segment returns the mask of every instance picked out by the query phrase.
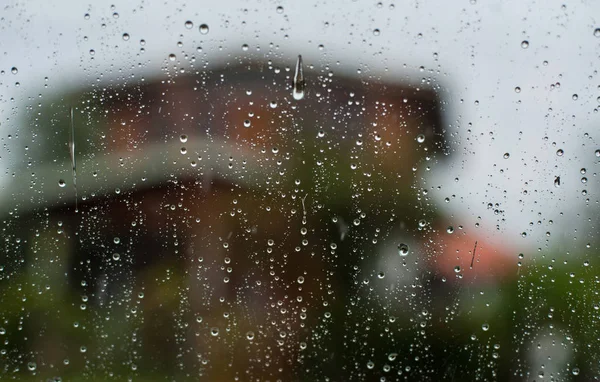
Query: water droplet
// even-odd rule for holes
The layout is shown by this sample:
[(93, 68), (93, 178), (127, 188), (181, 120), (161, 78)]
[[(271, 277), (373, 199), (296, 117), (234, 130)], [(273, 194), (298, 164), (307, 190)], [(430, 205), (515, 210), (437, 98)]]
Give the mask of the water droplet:
[(115, 237), (113, 240), (113, 241), (115, 244), (119, 244), (120, 243), (120, 239), (119, 237)]
[(305, 81), (303, 71), (303, 65), (302, 56), (298, 55), (293, 82), (293, 90), (292, 95), (295, 100), (300, 100), (304, 98), (305, 92)]
[(520, 93), (521, 92), (521, 88), (517, 86), (518, 87), (514, 87), (516, 88), (514, 89), (516, 93)]
[(297, 279), (298, 284), (303, 284), (305, 280), (303, 276), (299, 276)]
[(409, 252), (409, 248), (407, 244), (402, 243), (398, 245), (398, 252), (400, 256), (407, 256)]
[(65, 188), (66, 184), (64, 180), (62, 179), (60, 179), (58, 183), (59, 187), (63, 188), (64, 186)]
[(373, 31), (373, 35), (375, 36), (379, 36), (380, 34), (380, 30), (378, 29), (374, 29)]
[(248, 51), (249, 47), (247, 44), (243, 44), (242, 46), (242, 50), (244, 51)]
[(188, 139), (188, 136), (186, 134), (182, 134), (181, 136), (180, 134), (180, 142), (182, 143), (186, 143)]
[(509, 159), (510, 155), (509, 153), (505, 153), (503, 156), (504, 159)]
[(595, 151), (595, 155), (596, 157), (600, 157), (600, 149)]
[(187, 21), (186, 21), (184, 25), (186, 29), (190, 29), (193, 28), (193, 22), (189, 20)]
[(385, 277), (385, 273), (382, 271), (381, 270), (378, 274), (378, 278), (380, 279), (384, 279)]
[(249, 330), (246, 334), (246, 338), (251, 341), (255, 338), (255, 336), (254, 332), (250, 331)]
[(565, 154), (564, 153), (563, 149), (559, 149), (556, 151), (556, 155), (560, 157), (561, 157)]
[(600, 28), (596, 28), (594, 31), (594, 36), (596, 37), (600, 37)]
[[(572, 374), (576, 376), (580, 374), (580, 369), (578, 368), (573, 368), (572, 370)], [(600, 30), (600, 29), (598, 30), (599, 32)], [(600, 33), (599, 34), (600, 36)]]
[(215, 327), (214, 327), (210, 329), (210, 332), (212, 336), (218, 336), (219, 332), (219, 329)]
[(573, 100), (578, 100), (578, 94), (573, 94), (572, 97)]
[(184, 155), (187, 153), (187, 148), (185, 147), (181, 147), (180, 152), (183, 156)]
[(554, 182), (554, 186), (557, 188), (561, 187), (560, 186), (560, 176), (556, 176), (558, 177), (555, 177)]
[(455, 273), (460, 273), (461, 269), (461, 268), (460, 266), (456, 266), (454, 269)]
[(417, 137), (417, 142), (419, 143), (423, 143), (425, 140), (425, 135), (423, 134), (419, 134)]
[(116, 261), (120, 260), (120, 254), (118, 253), (113, 253), (112, 258), (114, 258), (112, 259)]
[(447, 233), (451, 234), (455, 231), (454, 230), (453, 226), (448, 226), (447, 231)]
[(275, 108), (277, 108), (278, 104), (276, 101), (271, 101), (270, 103), (270, 107), (274, 109)]
[(33, 371), (35, 370), (37, 366), (35, 362), (29, 362), (27, 365), (27, 367), (29, 371)]
[(204, 319), (200, 316), (198, 316), (197, 318), (196, 316), (196, 321), (197, 323), (201, 323), (203, 320)]
[(16, 67), (12, 67), (11, 69), (11, 73), (16, 75), (18, 73), (18, 69)]
[(396, 353), (390, 353), (388, 356), (388, 360), (391, 362), (395, 361), (396, 357), (397, 359), (398, 354)]
[(124, 33), (122, 36), (122, 38), (124, 41), (128, 41), (130, 39), (130, 35), (128, 33)]
[(244, 127), (248, 128), (249, 127), (251, 126), (251, 121), (247, 119), (247, 121), (246, 119), (243, 123)]
[(278, 14), (282, 14), (284, 12), (284, 8), (282, 6), (278, 6), (276, 9), (276, 11)]
[(367, 364), (367, 368), (369, 369), (373, 369), (375, 365), (374, 362), (370, 361), (368, 361)]
[(482, 325), (482, 330), (484, 331), (488, 331), (489, 329), (489, 324), (485, 323), (483, 324)]
[(209, 30), (209, 26), (206, 24), (201, 24), (199, 28), (200, 33), (204, 35), (208, 34)]
[(525, 40), (521, 42), (521, 46), (523, 49), (527, 49), (529, 46), (529, 42), (526, 40)]

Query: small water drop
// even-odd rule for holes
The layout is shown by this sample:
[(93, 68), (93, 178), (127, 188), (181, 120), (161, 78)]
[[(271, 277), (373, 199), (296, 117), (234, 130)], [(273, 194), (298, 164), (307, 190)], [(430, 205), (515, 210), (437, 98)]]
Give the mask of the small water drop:
[(193, 22), (189, 20), (187, 21), (186, 21), (184, 25), (186, 29), (190, 29), (193, 28)]
[(560, 186), (560, 176), (556, 176), (554, 180), (554, 186), (557, 188), (561, 187)]
[(66, 182), (62, 179), (60, 179), (58, 183), (59, 187), (61, 187), (62, 188), (66, 186)]
[(409, 248), (407, 244), (402, 243), (398, 245), (398, 251), (399, 255), (404, 257), (408, 255), (409, 251)]
[(114, 258), (112, 259), (116, 261), (120, 260), (120, 254), (118, 253), (113, 253), (112, 258)]
[(18, 73), (18, 69), (16, 67), (12, 67), (11, 69), (11, 73), (16, 75)]
[(521, 47), (524, 49), (527, 49), (529, 46), (529, 42), (527, 40), (523, 40), (521, 43)]
[(122, 38), (124, 41), (128, 41), (130, 39), (130, 35), (128, 33), (124, 33), (122, 36)]
[(199, 28), (200, 33), (204, 35), (208, 34), (209, 30), (209, 26), (206, 24), (201, 24)]
[(561, 157), (565, 154), (564, 153), (563, 149), (559, 149), (556, 151), (556, 155), (560, 157)]
[(600, 37), (600, 28), (596, 28), (594, 31), (594, 36), (596, 37)]

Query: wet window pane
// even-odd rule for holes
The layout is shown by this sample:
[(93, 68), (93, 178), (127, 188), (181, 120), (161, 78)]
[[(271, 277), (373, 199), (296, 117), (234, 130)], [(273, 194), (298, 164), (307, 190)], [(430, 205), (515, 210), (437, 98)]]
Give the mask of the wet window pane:
[(0, 118), (0, 380), (46, 381), (147, 380), (264, 381), (372, 381), (421, 380), (584, 381), (600, 379), (598, 239), (598, 192), (600, 83), (596, 65), (600, 48), (600, 6), (594, 3), (445, 1), (385, 2), (269, 2), (236, 0), (228, 3), (184, 2), (81, 3), (76, 1), (5, 3), (1, 19)]

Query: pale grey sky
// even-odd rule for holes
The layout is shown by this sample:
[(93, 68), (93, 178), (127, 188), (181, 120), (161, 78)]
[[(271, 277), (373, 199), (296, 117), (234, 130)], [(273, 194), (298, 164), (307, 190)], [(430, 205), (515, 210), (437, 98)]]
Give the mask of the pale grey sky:
[[(6, 146), (1, 151), (0, 167), (10, 172), (19, 164), (25, 141), (5, 138), (16, 132), (28, 105), (39, 103), (38, 96), (89, 85), (101, 77), (100, 84), (123, 82), (126, 76), (165, 77), (161, 69), (172, 52), (184, 63), (182, 52), (194, 53), (214, 65), (241, 54), (241, 45), (247, 43), (255, 56), (266, 54), (273, 42), (276, 59), (294, 64), (295, 57), (302, 53), (306, 64), (331, 65), (333, 72), (380, 76), (392, 81), (418, 83), (425, 77), (441, 88), (453, 152), (451, 161), (436, 166), (427, 176), (427, 187), (442, 186), (440, 191), (431, 191), (441, 209), (454, 215), (453, 222), (473, 231), (477, 221), (493, 241), (511, 242), (516, 251), (549, 245), (571, 250), (590, 241), (598, 229), (587, 221), (598, 216), (598, 159), (593, 152), (600, 148), (598, 108), (600, 92), (600, 80), (596, 72), (600, 51), (600, 38), (593, 34), (600, 25), (600, 2), (568, 3), (565, 8), (561, 1), (382, 1), (380, 7), (377, 1), (221, 1), (98, 1), (94, 2), (37, 0), (26, 2), (4, 2), (0, 24), (0, 68), (6, 72), (0, 78), (0, 126)], [(499, 203), (503, 214), (496, 216), (487, 203)], [(209, 33), (203, 36), (197, 28), (204, 23), (209, 25)], [(555, 176), (561, 176), (561, 188), (554, 187)], [(145, 53), (140, 54), (140, 39), (145, 39)], [(189, 30), (184, 25), (188, 19), (195, 25)], [(204, 55), (195, 52), (196, 46), (202, 46)], [(48, 77), (49, 89), (44, 89), (44, 77)], [(18, 67), (18, 74), (11, 74), (11, 67)], [(581, 182), (582, 175), (588, 177), (587, 185)], [(524, 39), (530, 44), (525, 50), (522, 46)], [(558, 149), (564, 150), (563, 157), (556, 154)], [(443, 198), (454, 196), (448, 204)], [(123, 41), (124, 32), (131, 37)]]

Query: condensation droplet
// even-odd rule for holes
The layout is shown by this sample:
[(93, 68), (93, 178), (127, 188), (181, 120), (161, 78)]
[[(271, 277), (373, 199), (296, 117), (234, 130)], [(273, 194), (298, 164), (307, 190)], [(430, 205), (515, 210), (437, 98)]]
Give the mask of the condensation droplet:
[(204, 35), (208, 34), (209, 30), (209, 26), (206, 24), (201, 24), (199, 28), (200, 33)]
[(527, 49), (529, 46), (529, 42), (527, 40), (523, 40), (521, 43), (521, 47), (524, 49)]
[(184, 25), (186, 29), (192, 29), (193, 27), (193, 22), (189, 20), (187, 21), (186, 21)]
[(300, 100), (304, 98), (305, 92), (305, 81), (303, 71), (303, 65), (302, 56), (298, 55), (296, 64), (295, 73), (293, 80), (293, 88), (292, 95), (295, 100)]
[(400, 256), (407, 256), (409, 252), (409, 248), (407, 244), (402, 243), (398, 245), (398, 252)]

